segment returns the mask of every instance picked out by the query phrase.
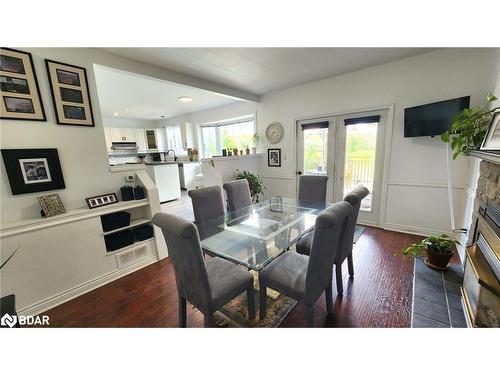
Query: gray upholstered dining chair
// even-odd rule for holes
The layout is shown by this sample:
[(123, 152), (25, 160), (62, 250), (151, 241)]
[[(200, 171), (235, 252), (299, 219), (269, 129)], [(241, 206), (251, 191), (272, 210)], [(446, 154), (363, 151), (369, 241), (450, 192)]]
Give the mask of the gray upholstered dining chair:
[(298, 200), (300, 201), (321, 202), (325, 202), (326, 198), (326, 193), (328, 177), (326, 176), (302, 175), (299, 177)]
[(328, 314), (333, 314), (332, 287), (332, 275), (333, 263), (340, 244), (341, 235), (343, 231), (348, 217), (352, 211), (351, 205), (346, 202), (339, 202), (324, 210), (316, 218), (310, 257), (294, 252), (286, 252), (263, 268), (259, 274), (260, 318), (263, 319), (266, 315), (266, 297), (267, 287), (277, 291), (305, 304), (307, 323), (309, 327), (314, 327), (314, 304), (324, 291)]
[(230, 213), (252, 205), (251, 195), (248, 182), (245, 178), (240, 180), (236, 180), (229, 182), (224, 183), (223, 187), (226, 192), (227, 197), (228, 201), (228, 206)]
[(249, 272), (228, 261), (215, 257), (204, 261), (197, 227), (193, 223), (176, 216), (164, 213), (156, 213), (153, 218), (153, 223), (161, 228), (165, 239), (174, 270), (179, 301), (179, 327), (185, 327), (187, 319), (186, 312), (186, 301), (188, 301), (204, 314), (205, 327), (213, 326), (212, 314), (228, 302), (246, 291), (248, 304), (248, 319), (255, 319), (255, 311), (253, 277)]
[(220, 186), (211, 186), (190, 190), (188, 192), (188, 194), (191, 199), (194, 213), (195, 223), (197, 225), (207, 221), (218, 217), (222, 217), (225, 215), (224, 200), (222, 190)]
[[(352, 253), (353, 247), (353, 242), (356, 225), (360, 209), (361, 201), (369, 194), (369, 190), (363, 186), (359, 186), (354, 189), (344, 197), (344, 201), (348, 202), (353, 207), (353, 211), (348, 219), (345, 232), (343, 234), (340, 248), (336, 256), (335, 262), (336, 274), (336, 285), (338, 294), (343, 294), (342, 269), (342, 265), (346, 258), (348, 262), (348, 269), (350, 277), (354, 277), (354, 270)], [(296, 245), (296, 251), (300, 254), (309, 255), (312, 244), (313, 232), (301, 238)]]

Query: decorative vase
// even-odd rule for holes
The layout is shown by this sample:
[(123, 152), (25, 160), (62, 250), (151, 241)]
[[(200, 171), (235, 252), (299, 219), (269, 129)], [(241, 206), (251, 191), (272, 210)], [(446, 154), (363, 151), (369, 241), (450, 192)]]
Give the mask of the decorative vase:
[(246, 150), (246, 155), (249, 155), (250, 154), (250, 150), (251, 149), (247, 148), (246, 148), (245, 152)]
[(238, 149), (237, 148), (233, 148), (233, 155), (236, 156), (238, 155)]
[(227, 152), (227, 156), (232, 156), (232, 151), (228, 150)]
[(227, 153), (226, 149), (222, 149), (222, 156), (227, 156)]
[(243, 150), (239, 150), (240, 154), (241, 157), (243, 154)]

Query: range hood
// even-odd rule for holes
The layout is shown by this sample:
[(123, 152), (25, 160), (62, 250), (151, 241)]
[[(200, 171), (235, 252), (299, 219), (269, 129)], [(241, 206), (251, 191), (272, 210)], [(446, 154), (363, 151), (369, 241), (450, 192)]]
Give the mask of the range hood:
[(120, 150), (133, 151), (137, 151), (138, 149), (137, 143), (135, 142), (112, 142), (112, 150)]

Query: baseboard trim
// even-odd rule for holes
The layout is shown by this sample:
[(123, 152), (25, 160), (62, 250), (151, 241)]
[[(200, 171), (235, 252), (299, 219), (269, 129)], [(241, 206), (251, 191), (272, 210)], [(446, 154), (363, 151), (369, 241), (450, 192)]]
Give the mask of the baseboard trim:
[(61, 293), (24, 308), (17, 311), (18, 315), (35, 315), (40, 314), (57, 306), (84, 294), (138, 270), (154, 263), (159, 260), (157, 256), (151, 256), (141, 260), (138, 262), (125, 268), (119, 269), (103, 275), (65, 291)]
[(450, 235), (454, 234), (450, 231), (437, 231), (433, 229), (417, 227), (407, 226), (398, 224), (390, 223), (385, 223), (382, 228), (388, 230), (399, 232), (419, 235), (423, 236), (436, 235), (445, 234)]

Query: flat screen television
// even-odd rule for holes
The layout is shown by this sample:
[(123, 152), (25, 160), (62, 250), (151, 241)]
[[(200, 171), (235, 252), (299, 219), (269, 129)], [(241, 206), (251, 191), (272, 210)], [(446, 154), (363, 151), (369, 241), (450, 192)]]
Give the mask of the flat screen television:
[(465, 97), (457, 98), (414, 107), (406, 108), (404, 112), (404, 137), (413, 137), (432, 136), (439, 135), (450, 129), (454, 117), (465, 108), (469, 108), (470, 102), (470, 95)]

